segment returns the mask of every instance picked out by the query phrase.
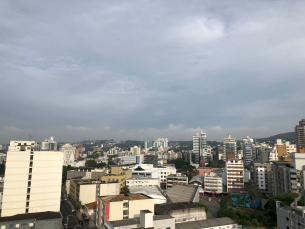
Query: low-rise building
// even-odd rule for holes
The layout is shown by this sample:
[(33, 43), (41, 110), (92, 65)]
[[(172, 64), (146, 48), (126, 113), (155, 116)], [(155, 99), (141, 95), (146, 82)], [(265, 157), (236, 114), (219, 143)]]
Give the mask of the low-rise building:
[(140, 164), (142, 165), (138, 165), (132, 169), (132, 176), (135, 177), (155, 178), (158, 178), (159, 174), (159, 172), (157, 168), (153, 168), (153, 165), (151, 164)]
[(154, 203), (157, 204), (163, 204), (167, 202), (167, 200), (163, 193), (163, 191), (157, 186), (137, 186), (139, 187), (134, 186), (133, 187), (129, 187), (129, 190), (131, 194), (143, 194), (150, 197), (154, 199)]
[(140, 229), (146, 228), (167, 229), (174, 229), (175, 227), (175, 219), (172, 217), (168, 215), (153, 215), (153, 212), (146, 210), (144, 210), (140, 212), (140, 217), (138, 218), (126, 219), (116, 221), (112, 221), (108, 222), (107, 220), (106, 228), (111, 229), (127, 229), (142, 228)]
[(166, 188), (168, 189), (172, 187), (174, 185), (188, 185), (188, 177), (186, 175), (178, 174), (170, 174), (172, 175), (168, 175), (166, 179)]
[(238, 224), (233, 220), (227, 217), (222, 217), (224, 218), (217, 218), (204, 220), (194, 221), (183, 223), (176, 224), (175, 227), (177, 229), (191, 229), (189, 228), (196, 229), (219, 229), (217, 228), (226, 229), (238, 229), (240, 228)]
[(217, 173), (212, 172), (210, 173), (204, 177), (204, 191), (208, 193), (215, 194), (219, 194), (223, 192), (223, 184), (222, 177), (218, 176)]
[(171, 203), (188, 202), (198, 203), (199, 201), (199, 187), (182, 185), (173, 185), (173, 187), (168, 190), (167, 193), (168, 198)]
[(131, 178), (126, 181), (126, 185), (127, 187), (140, 186), (160, 186), (160, 180), (157, 178), (139, 178), (133, 177)]
[(155, 215), (169, 215), (175, 218), (175, 223), (180, 223), (199, 220), (206, 220), (207, 216), (204, 208), (198, 206), (197, 204), (188, 202), (182, 202), (178, 203), (171, 203), (167, 204), (155, 205)]
[(127, 195), (120, 195), (111, 196), (103, 197), (98, 197), (97, 203), (96, 226), (99, 228), (103, 228), (107, 227), (109, 221), (115, 221), (125, 219), (140, 217), (140, 210), (148, 210), (154, 213), (154, 199), (151, 198), (142, 194), (131, 194)]
[(126, 184), (126, 180), (132, 177), (132, 170), (130, 169), (124, 169), (120, 166), (112, 166), (111, 169), (108, 174), (103, 174), (99, 175), (99, 180), (107, 182), (112, 181), (116, 181), (120, 183), (120, 188), (122, 189)]
[(203, 167), (198, 167), (196, 171), (196, 175), (200, 175), (204, 176), (211, 172), (214, 172), (212, 171), (219, 169), (217, 168)]
[(52, 212), (48, 211), (46, 212), (29, 213), (23, 214), (19, 214), (11, 216), (5, 217), (0, 217), (0, 228), (2, 229), (19, 228), (23, 228), (44, 229), (61, 229), (62, 227), (62, 216), (60, 212)]
[(159, 177), (161, 183), (166, 183), (166, 180), (167, 176), (168, 176), (172, 174), (176, 174), (176, 168), (173, 166), (169, 165), (169, 166), (158, 167), (158, 171)]
[(109, 182), (103, 182), (98, 180), (82, 179), (71, 179), (70, 184), (70, 190), (69, 195), (75, 203), (80, 202), (81, 202), (82, 205), (96, 201), (98, 196), (118, 195), (120, 192), (120, 185), (117, 181)]
[(121, 163), (122, 165), (127, 164), (136, 164), (137, 160), (135, 159), (137, 159), (135, 155), (131, 155), (133, 156), (122, 156), (121, 159)]
[(200, 175), (197, 175), (193, 177), (189, 182), (189, 184), (197, 186), (203, 187), (204, 181), (204, 176)]
[(69, 180), (75, 178), (80, 178), (84, 177), (88, 179), (98, 179), (99, 175), (105, 173), (105, 169), (100, 168), (88, 167), (81, 166), (81, 167), (76, 168), (73, 170), (71, 170), (67, 171), (67, 180)]

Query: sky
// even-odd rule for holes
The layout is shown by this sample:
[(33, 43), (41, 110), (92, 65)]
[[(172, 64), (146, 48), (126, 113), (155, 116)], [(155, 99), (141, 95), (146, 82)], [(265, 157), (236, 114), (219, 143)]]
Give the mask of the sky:
[(145, 1), (141, 0), (117, 1), (113, 0), (71, 1), (19, 1), (5, 0), (0, 3), (0, 143), (7, 143), (11, 140), (28, 140), (31, 134), (32, 140), (41, 141), (52, 136), (58, 141), (78, 141), (90, 139), (142, 140), (166, 137), (171, 140), (189, 140), (202, 129), (207, 133), (208, 140), (221, 140), (229, 134), (239, 139), (248, 136), (256, 138), (294, 131), (294, 127), (305, 115), (305, 2), (294, 0), (263, 1), (221, 0), (181, 0), (169, 1), (163, 0)]

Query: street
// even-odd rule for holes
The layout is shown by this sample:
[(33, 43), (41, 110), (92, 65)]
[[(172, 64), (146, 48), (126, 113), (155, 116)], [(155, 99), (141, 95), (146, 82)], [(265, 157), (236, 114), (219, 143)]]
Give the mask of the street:
[[(85, 228), (82, 224), (82, 226), (78, 224), (78, 220), (79, 221), (76, 215), (73, 215), (69, 206), (67, 202), (66, 201), (63, 203), (61, 203), (60, 210), (63, 217), (63, 224), (67, 224), (67, 228), (69, 229), (80, 228)], [(68, 224), (67, 221), (67, 215), (68, 217)]]

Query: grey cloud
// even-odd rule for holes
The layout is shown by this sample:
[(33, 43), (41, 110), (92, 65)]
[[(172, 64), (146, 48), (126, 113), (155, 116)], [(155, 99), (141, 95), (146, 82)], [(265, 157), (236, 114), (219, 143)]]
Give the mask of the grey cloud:
[[(181, 1), (96, 1), (84, 2), (40, 1), (36, 3), (5, 1), (0, 2), (0, 71), (0, 101), (1, 113), (0, 118), (1, 142), (25, 135), (29, 132), (39, 136), (57, 135), (66, 140), (79, 140), (89, 138), (116, 138), (121, 139), (163, 136), (167, 135), (173, 139), (189, 138), (202, 126), (212, 139), (222, 139), (230, 131), (238, 136), (245, 135), (266, 136), (279, 132), (292, 131), (294, 125), (304, 113), (303, 88), (305, 81), (303, 64), (305, 43), (305, 3), (301, 1), (257, 1), (240, 4), (240, 1), (194, 1), (189, 2)], [(183, 125), (183, 128), (172, 131), (168, 126), (173, 123), (177, 126)], [(88, 129), (72, 129), (66, 127), (82, 127)], [(210, 127), (219, 127), (218, 131)]]

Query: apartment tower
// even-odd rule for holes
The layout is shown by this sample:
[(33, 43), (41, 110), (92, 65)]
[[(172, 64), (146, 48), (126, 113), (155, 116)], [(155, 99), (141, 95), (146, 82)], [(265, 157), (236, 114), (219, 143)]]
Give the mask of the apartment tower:
[(235, 158), (231, 158), (233, 159), (228, 159), (226, 163), (227, 184), (227, 192), (234, 193), (239, 193), (244, 190), (244, 167), (243, 160), (242, 160)]
[(236, 157), (238, 157), (237, 153), (236, 138), (231, 138), (231, 136), (229, 133), (228, 138), (224, 138), (223, 144), (224, 148), (223, 146), (223, 152), (225, 160), (227, 160), (228, 155), (230, 157), (238, 158)]
[(304, 154), (305, 146), (305, 119), (301, 119), (303, 120), (299, 121), (299, 125), (296, 125), (295, 129), (296, 137), (297, 148), (297, 152), (301, 153), (302, 151)]
[(11, 141), (7, 154), (4, 188), (3, 192), (2, 217), (11, 216), (18, 214), (44, 212), (49, 211), (56, 212), (60, 212), (61, 185), (62, 179), (63, 153), (58, 151), (36, 151), (35, 145), (35, 141)]

